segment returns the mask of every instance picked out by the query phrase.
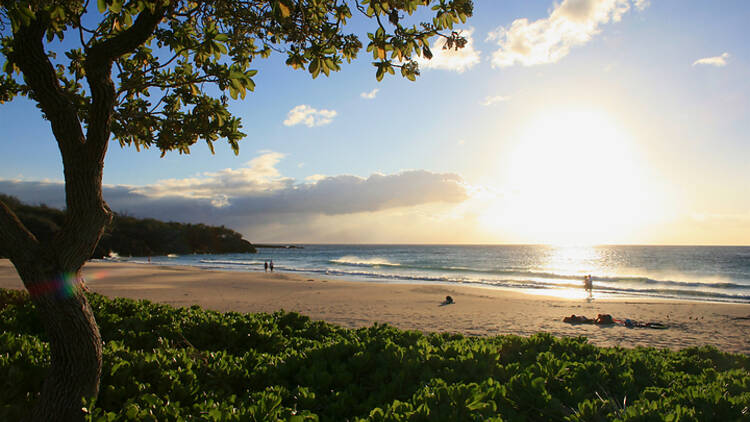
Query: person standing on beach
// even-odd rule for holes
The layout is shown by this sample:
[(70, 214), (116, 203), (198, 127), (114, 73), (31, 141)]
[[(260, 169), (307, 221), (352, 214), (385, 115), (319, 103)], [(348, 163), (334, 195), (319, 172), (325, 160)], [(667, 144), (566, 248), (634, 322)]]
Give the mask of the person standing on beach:
[(275, 271), (274, 270), (274, 265), (273, 260), (271, 260), (269, 266), (271, 272)]
[(268, 271), (269, 266), (268, 261), (264, 261), (264, 268), (265, 272), (269, 272)]
[(593, 293), (593, 284), (592, 277), (591, 275), (587, 275), (585, 276), (584, 277), (584, 286), (585, 290), (589, 293), (589, 297), (592, 297)]

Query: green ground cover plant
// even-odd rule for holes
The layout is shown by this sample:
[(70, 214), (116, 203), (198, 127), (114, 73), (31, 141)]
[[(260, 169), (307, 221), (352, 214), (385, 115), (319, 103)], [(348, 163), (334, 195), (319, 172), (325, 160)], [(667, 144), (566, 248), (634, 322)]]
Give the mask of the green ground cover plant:
[[(210, 312), (199, 307), (177, 308), (161, 304), (90, 294), (89, 299), (101, 329), (104, 345), (101, 391), (96, 400), (85, 403), (90, 421), (280, 421), (401, 421), (544, 420), (577, 421), (750, 421), (750, 356), (723, 353), (711, 346), (674, 351), (645, 348), (600, 348), (587, 343), (585, 338), (556, 338), (544, 332), (533, 336), (468, 337), (456, 334), (426, 334), (379, 324), (354, 330), (312, 320), (296, 313), (251, 314)], [(44, 331), (25, 292), (0, 290), (0, 420), (23, 420), (31, 409), (50, 363)]]

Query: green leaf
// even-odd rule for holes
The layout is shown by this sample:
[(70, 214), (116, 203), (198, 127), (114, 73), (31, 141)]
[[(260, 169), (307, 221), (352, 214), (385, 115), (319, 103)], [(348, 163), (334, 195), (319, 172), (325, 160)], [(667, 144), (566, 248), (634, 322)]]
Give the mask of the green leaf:
[(321, 69), (320, 68), (321, 63), (320, 59), (315, 59), (311, 61), (311, 62), (308, 69), (314, 79), (315, 78), (319, 75)]
[(123, 1), (124, 0), (112, 0), (112, 2), (109, 6), (110, 11), (116, 14), (118, 14), (122, 11)]
[(125, 413), (126, 417), (132, 420), (136, 418), (140, 410), (140, 409), (137, 404), (130, 403), (125, 409)]
[(120, 368), (125, 366), (129, 366), (129, 362), (125, 361), (119, 361), (119, 362), (113, 365), (110, 371), (110, 375), (115, 375)]

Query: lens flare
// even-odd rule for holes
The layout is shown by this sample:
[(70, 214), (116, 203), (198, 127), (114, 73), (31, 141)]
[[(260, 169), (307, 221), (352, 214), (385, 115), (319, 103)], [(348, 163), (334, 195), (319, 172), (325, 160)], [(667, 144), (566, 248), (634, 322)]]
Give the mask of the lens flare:
[(73, 272), (66, 272), (51, 280), (34, 284), (34, 285), (28, 287), (29, 294), (34, 298), (53, 295), (58, 299), (66, 299), (74, 296), (78, 289), (85, 289), (83, 282), (83, 277), (79, 277)]

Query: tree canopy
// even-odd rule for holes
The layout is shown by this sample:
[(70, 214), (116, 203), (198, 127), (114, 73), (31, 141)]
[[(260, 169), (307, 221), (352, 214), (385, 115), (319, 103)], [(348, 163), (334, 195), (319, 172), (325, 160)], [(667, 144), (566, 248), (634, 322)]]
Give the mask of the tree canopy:
[[(277, 52), (287, 55), (286, 64), (296, 69), (306, 70), (313, 78), (340, 70), (342, 63), (354, 59), (363, 47), (358, 35), (345, 32), (345, 26), (357, 12), (375, 22), (366, 49), (371, 54), (377, 80), (398, 70), (403, 77), (413, 80), (420, 74), (415, 57), (431, 58), (430, 39), (436, 35), (447, 37), (446, 48), (462, 48), (466, 42), (453, 27), (473, 14), (472, 0), (253, 0), (249, 1), (223, 0), (207, 2), (186, 1), (100, 0), (93, 2), (77, 0), (24, 1), (2, 0), (2, 54), (5, 58), (4, 75), (0, 76), (0, 103), (20, 94), (27, 95), (41, 104), (42, 112), (48, 115), (52, 110), (44, 105), (23, 65), (33, 53), (42, 77), (57, 85), (59, 100), (75, 108), (78, 119), (84, 126), (100, 124), (92, 113), (112, 105), (111, 134), (123, 145), (187, 153), (197, 141), (204, 140), (213, 151), (213, 143), (224, 137), (236, 153), (243, 134), (240, 120), (229, 111), (228, 100), (242, 98), (255, 88), (253, 62)], [(114, 81), (111, 92), (95, 83), (96, 76), (114, 65)], [(429, 6), (435, 15), (426, 22), (410, 23), (420, 6)], [(40, 35), (49, 48), (33, 43)]]

